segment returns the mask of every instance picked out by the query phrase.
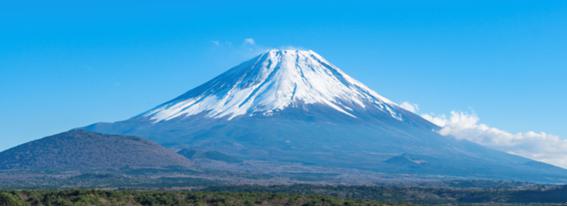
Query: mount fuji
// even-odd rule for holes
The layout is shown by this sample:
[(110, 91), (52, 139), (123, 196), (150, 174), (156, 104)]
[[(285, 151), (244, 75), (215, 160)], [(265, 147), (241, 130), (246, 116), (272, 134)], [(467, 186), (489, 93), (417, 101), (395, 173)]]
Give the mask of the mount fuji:
[(313, 105), (320, 105), (354, 118), (370, 111), (378, 111), (401, 121), (400, 114), (393, 103), (352, 78), (314, 52), (310, 51), (286, 50), (271, 50), (223, 74), (209, 82), (143, 115), (157, 122), (194, 115), (204, 112), (207, 118), (226, 118), (230, 120), (242, 115), (261, 115), (268, 116), (288, 108), (295, 108)]
[(272, 49), (232, 68), (209, 81), (173, 99), (130, 119), (112, 123), (98, 123), (83, 128), (87, 130), (102, 133), (144, 137), (169, 148), (173, 148), (199, 166), (220, 171), (237, 171), (241, 173), (256, 173), (285, 174), (301, 172), (339, 172), (338, 176), (350, 175), (375, 174), (386, 176), (443, 177), (514, 180), (544, 182), (567, 182), (567, 170), (491, 149), (466, 141), (439, 135), (437, 126), (415, 114), (404, 109), (348, 75), (342, 70), (311, 50), (288, 50)]

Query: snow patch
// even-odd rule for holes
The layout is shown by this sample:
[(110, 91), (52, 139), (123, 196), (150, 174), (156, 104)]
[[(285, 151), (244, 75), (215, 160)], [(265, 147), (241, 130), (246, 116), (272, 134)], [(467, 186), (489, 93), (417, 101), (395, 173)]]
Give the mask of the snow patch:
[[(322, 104), (348, 116), (356, 118), (353, 113), (354, 107), (369, 110), (377, 109), (397, 120), (402, 120), (401, 115), (395, 110), (397, 105), (351, 77), (312, 50), (282, 49), (272, 49), (251, 60), (255, 64), (242, 64), (226, 72), (183, 96), (160, 106), (144, 114), (155, 122), (165, 121), (180, 117), (190, 116), (203, 113), (209, 118), (225, 118), (230, 119), (247, 114), (259, 114), (270, 116), (275, 112), (301, 104)], [(207, 90), (194, 91), (203, 88)]]

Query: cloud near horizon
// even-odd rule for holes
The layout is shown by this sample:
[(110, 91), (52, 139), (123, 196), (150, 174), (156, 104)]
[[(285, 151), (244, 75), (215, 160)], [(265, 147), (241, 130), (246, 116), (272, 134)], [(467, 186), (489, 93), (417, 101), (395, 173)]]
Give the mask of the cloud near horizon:
[(480, 122), (480, 118), (476, 114), (464, 112), (451, 111), (449, 116), (424, 113), (420, 113), (418, 104), (403, 102), (399, 106), (420, 116), (442, 128), (437, 132), (444, 136), (450, 136), (459, 139), (463, 139), (492, 148), (528, 158), (562, 167), (567, 169), (567, 140), (563, 139), (558, 136), (553, 135), (542, 132), (527, 131), (527, 132), (514, 133), (486, 125)]

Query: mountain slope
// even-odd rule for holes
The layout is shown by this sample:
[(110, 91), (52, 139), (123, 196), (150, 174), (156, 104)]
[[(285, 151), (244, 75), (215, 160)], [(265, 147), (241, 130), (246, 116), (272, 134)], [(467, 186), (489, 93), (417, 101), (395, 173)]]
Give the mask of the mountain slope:
[(271, 50), (228, 71), (199, 87), (145, 114), (145, 116), (157, 122), (169, 120), (180, 117), (190, 116), (204, 112), (210, 118), (226, 118), (231, 119), (241, 115), (259, 113), (266, 116), (289, 107), (296, 107), (300, 105), (321, 104), (352, 117), (356, 117), (355, 112), (357, 108), (365, 108), (365, 110), (379, 110), (399, 120), (399, 114), (395, 113), (391, 102), (352, 78), (317, 54), (312, 51), (288, 50)]
[(137, 138), (120, 136), (106, 135), (78, 130), (74, 130), (67, 132), (51, 136), (34, 141), (12, 148), (0, 153), (0, 169), (5, 170), (29, 170), (42, 171), (47, 170), (51, 171), (74, 170), (84, 171), (97, 170), (103, 170), (127, 168), (155, 168), (178, 167), (190, 167), (190, 162), (186, 159), (172, 151), (164, 148), (159, 145)]
[(198, 87), (176, 98), (128, 120), (112, 123), (99, 123), (84, 128), (93, 131), (116, 134), (134, 135), (148, 138), (167, 147), (203, 152), (217, 152), (237, 160), (266, 162), (274, 166), (300, 165), (306, 168), (315, 167), (368, 171), (393, 175), (408, 174), (419, 176), (453, 176), (471, 178), (486, 178), (552, 182), (562, 182), (567, 180), (566, 170), (541, 163), (540, 167), (534, 167), (534, 161), (493, 150), (469, 142), (441, 136), (435, 132), (439, 128), (417, 115), (405, 110), (354, 79), (313, 51), (291, 50), (270, 50), (233, 68)]

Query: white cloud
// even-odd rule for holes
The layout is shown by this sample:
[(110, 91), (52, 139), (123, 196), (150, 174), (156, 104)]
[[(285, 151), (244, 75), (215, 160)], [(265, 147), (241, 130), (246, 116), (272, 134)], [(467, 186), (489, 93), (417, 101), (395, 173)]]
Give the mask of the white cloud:
[(238, 41), (234, 41), (218, 39), (209, 40), (210, 45), (214, 52), (220, 55), (225, 56), (230, 56), (244, 60), (257, 55), (263, 52), (267, 49), (263, 46), (256, 43), (255, 39), (249, 37), (247, 38), (240, 39), (241, 43)]
[(245, 38), (243, 42), (243, 44), (248, 45), (252, 45), (250, 46), (256, 45), (256, 43), (254, 39), (252, 38)]
[(418, 113), (425, 119), (441, 127), (439, 131), (441, 135), (454, 137), (458, 139), (462, 139), (467, 140), (502, 151), (559, 166), (567, 168), (567, 140), (561, 138), (557, 136), (548, 134), (544, 132), (537, 132), (531, 131), (516, 133), (509, 132), (504, 130), (489, 126), (480, 122), (480, 118), (476, 114), (463, 112), (451, 111), (449, 118), (445, 115), (426, 114), (422, 114), (418, 112), (419, 107), (415, 104), (407, 102), (403, 102), (400, 106), (404, 108), (410, 106), (410, 109), (417, 109), (414, 113)]
[(415, 104), (408, 102), (402, 102), (399, 106), (408, 111), (415, 113), (419, 111), (419, 106), (416, 104)]
[(448, 120), (445, 115), (426, 114), (425, 114), (418, 114), (420, 115), (425, 119), (433, 123), (438, 126), (445, 126)]

